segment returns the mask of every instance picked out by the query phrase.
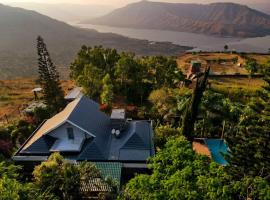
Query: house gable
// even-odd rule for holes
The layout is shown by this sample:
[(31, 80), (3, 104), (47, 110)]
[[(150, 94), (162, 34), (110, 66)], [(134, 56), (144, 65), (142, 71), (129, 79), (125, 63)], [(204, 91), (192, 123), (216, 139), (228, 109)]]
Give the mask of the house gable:
[(69, 122), (65, 122), (65, 123), (50, 132), (48, 135), (56, 139), (56, 140), (50, 149), (50, 152), (80, 152), (81, 149), (86, 139), (88, 139), (92, 137), (92, 135), (90, 135), (77, 126), (75, 126)]

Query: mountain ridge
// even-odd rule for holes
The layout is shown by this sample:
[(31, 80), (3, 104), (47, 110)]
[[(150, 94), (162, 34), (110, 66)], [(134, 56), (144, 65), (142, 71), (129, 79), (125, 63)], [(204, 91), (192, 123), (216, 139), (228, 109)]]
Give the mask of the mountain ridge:
[(61, 21), (70, 22), (79, 21), (84, 19), (96, 17), (104, 15), (108, 13), (114, 9), (114, 7), (104, 5), (92, 4), (88, 4), (84, 5), (80, 4), (64, 3), (57, 3), (53, 4), (44, 2), (44, 3), (38, 2), (40, 3), (28, 2), (11, 2), (7, 5), (14, 7), (18, 7), (23, 8), (29, 10), (33, 10), (41, 14), (52, 17), (53, 18)]
[(68, 67), (69, 65), (75, 57), (82, 45), (94, 46), (97, 45), (103, 45), (104, 47), (115, 48), (121, 51), (129, 51), (141, 55), (165, 54), (170, 55), (178, 55), (192, 48), (172, 44), (170, 43), (152, 43), (146, 40), (141, 40), (129, 38), (111, 33), (100, 33), (94, 30), (76, 28), (65, 23), (35, 12), (20, 8), (14, 8), (0, 4), (0, 79), (4, 79), (18, 77), (31, 77), (37, 75), (37, 63), (36, 40), (37, 36), (40, 35), (44, 38), (52, 58), (62, 75), (68, 75)]
[(130, 4), (122, 8), (117, 9), (107, 15), (89, 20), (84, 21), (83, 23), (87, 23), (120, 27), (141, 28), (145, 28), (186, 32), (233, 37), (255, 37), (264, 36), (270, 34), (270, 16), (262, 12), (252, 9), (247, 6), (234, 3), (223, 3), (201, 4), (168, 3), (161, 2), (140, 1), (140, 2)]

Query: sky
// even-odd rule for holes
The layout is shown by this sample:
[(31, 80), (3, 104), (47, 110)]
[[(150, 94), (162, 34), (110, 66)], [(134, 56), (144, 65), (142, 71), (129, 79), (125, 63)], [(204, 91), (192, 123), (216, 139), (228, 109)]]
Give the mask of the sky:
[[(112, 5), (115, 7), (120, 7), (133, 2), (137, 2), (139, 0), (0, 0), (1, 3), (20, 2), (27, 2), (46, 3), (64, 3), (83, 4), (95, 4)], [(246, 4), (251, 4), (266, 3), (270, 1), (268, 0), (198, 0), (154, 0), (157, 1), (167, 2), (178, 3), (203, 3), (222, 2), (228, 2), (228, 1), (237, 3)]]

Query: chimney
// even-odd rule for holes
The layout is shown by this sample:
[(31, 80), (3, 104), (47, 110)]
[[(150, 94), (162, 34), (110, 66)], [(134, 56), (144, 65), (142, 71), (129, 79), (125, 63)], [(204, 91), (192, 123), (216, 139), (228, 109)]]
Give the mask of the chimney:
[(110, 120), (111, 122), (112, 134), (116, 136), (117, 137), (119, 137), (122, 130), (123, 131), (125, 129), (126, 123), (126, 114), (124, 109), (113, 109), (111, 115)]

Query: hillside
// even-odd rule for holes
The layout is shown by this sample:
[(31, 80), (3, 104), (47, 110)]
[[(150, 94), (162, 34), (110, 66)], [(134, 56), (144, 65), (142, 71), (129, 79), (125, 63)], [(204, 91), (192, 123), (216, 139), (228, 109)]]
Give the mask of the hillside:
[(141, 1), (141, 2), (130, 4), (125, 7), (116, 10), (105, 16), (89, 20), (83, 23), (88, 23), (113, 26), (124, 27), (141, 28), (179, 31), (223, 36), (242, 37), (251, 37), (264, 36), (270, 34), (270, 15), (268, 15), (245, 6), (232, 3), (216, 3), (204, 5), (200, 4), (163, 3), (146, 1)]
[(11, 2), (7, 4), (14, 7), (18, 7), (23, 8), (29, 10), (33, 10), (45, 15), (61, 21), (70, 22), (78, 21), (90, 18), (95, 17), (101, 16), (106, 14), (113, 10), (113, 7), (102, 5), (88, 4), (84, 5), (80, 4), (66, 4), (62, 3), (52, 4), (44, 2), (45, 3), (23, 2)]
[(53, 60), (59, 68), (62, 75), (68, 75), (68, 66), (82, 45), (87, 45), (91, 46), (96, 45), (102, 45), (106, 47), (116, 48), (121, 51), (131, 51), (140, 55), (159, 54), (177, 55), (191, 48), (183, 47), (169, 43), (154, 43), (144, 40), (131, 39), (119, 35), (108, 33), (100, 33), (94, 30), (86, 30), (73, 27), (65, 23), (61, 22), (40, 14), (36, 12), (2, 5), (0, 3), (0, 79), (19, 77), (27, 77), (36, 75), (37, 71), (36, 40), (37, 36), (40, 35), (44, 38), (50, 52)]

